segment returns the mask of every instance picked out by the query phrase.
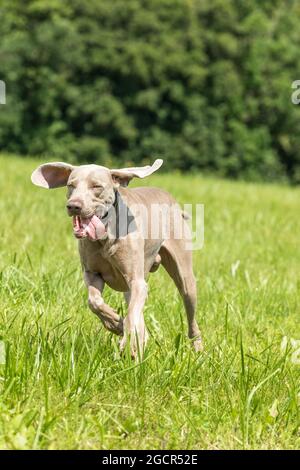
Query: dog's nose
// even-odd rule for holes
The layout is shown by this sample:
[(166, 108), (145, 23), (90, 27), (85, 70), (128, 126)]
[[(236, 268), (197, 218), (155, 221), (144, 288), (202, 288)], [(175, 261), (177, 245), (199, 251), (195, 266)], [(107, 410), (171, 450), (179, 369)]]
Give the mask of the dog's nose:
[(82, 205), (80, 201), (76, 200), (78, 201), (69, 201), (66, 206), (69, 213), (69, 214), (74, 215), (79, 215), (82, 209)]

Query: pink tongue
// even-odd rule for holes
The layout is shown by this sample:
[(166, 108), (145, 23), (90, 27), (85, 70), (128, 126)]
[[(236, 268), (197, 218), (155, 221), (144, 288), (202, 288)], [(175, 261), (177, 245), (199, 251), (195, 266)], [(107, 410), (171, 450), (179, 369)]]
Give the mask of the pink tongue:
[(101, 220), (95, 215), (89, 219), (81, 219), (81, 224), (78, 217), (74, 217), (73, 220), (74, 233), (77, 238), (83, 238), (87, 237), (94, 241), (102, 239), (106, 232), (105, 227)]

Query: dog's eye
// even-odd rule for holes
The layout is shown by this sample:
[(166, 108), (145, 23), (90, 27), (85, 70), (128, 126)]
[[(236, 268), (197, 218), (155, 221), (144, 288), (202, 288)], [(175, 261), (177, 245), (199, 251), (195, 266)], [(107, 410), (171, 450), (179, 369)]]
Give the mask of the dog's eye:
[(95, 184), (95, 186), (94, 184), (92, 188), (96, 190), (100, 190), (104, 188), (103, 187), (102, 185)]
[(67, 188), (70, 189), (74, 189), (74, 185), (72, 184), (67, 184)]

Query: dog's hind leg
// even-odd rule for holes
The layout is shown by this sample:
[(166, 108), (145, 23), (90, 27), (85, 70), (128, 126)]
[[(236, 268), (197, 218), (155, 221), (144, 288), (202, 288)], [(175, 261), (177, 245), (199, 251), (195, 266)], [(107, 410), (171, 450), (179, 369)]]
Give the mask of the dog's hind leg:
[(85, 271), (84, 273), (84, 277), (88, 290), (88, 301), (90, 309), (99, 317), (106, 329), (118, 335), (123, 335), (123, 319), (117, 314), (113, 308), (106, 304), (102, 296), (102, 292), (104, 287), (104, 282), (100, 275), (96, 273)]
[(157, 254), (154, 262), (151, 268), (150, 267), (150, 272), (153, 273), (157, 271), (161, 263), (161, 258), (159, 254)]
[(197, 323), (196, 316), (197, 296), (196, 283), (193, 271), (192, 262), (192, 252), (185, 249), (185, 240), (181, 239), (172, 239), (164, 241), (159, 253), (161, 257), (161, 263), (174, 281), (180, 293), (184, 303), (188, 324), (188, 337), (193, 340), (193, 344), (196, 351), (201, 351), (203, 348), (200, 331)]

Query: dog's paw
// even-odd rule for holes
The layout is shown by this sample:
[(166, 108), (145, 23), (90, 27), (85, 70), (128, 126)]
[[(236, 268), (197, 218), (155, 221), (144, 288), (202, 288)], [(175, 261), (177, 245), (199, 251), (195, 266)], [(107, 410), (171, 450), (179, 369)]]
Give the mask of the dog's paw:
[(128, 337), (125, 333), (119, 343), (120, 354), (123, 356), (125, 356), (128, 351), (128, 353), (130, 352), (130, 355), (131, 359), (136, 360), (137, 356), (137, 351), (138, 351), (137, 347), (136, 342), (132, 341), (131, 336), (129, 334), (130, 340), (128, 343)]
[(120, 341), (119, 346), (121, 354), (124, 355), (129, 347), (130, 356), (134, 360), (142, 360), (147, 341), (149, 336), (147, 331), (144, 327), (143, 333), (139, 335), (135, 332), (129, 333), (125, 333)]
[(203, 342), (202, 342), (201, 338), (196, 338), (193, 342), (193, 347), (195, 352), (198, 353), (203, 352), (204, 348)]

